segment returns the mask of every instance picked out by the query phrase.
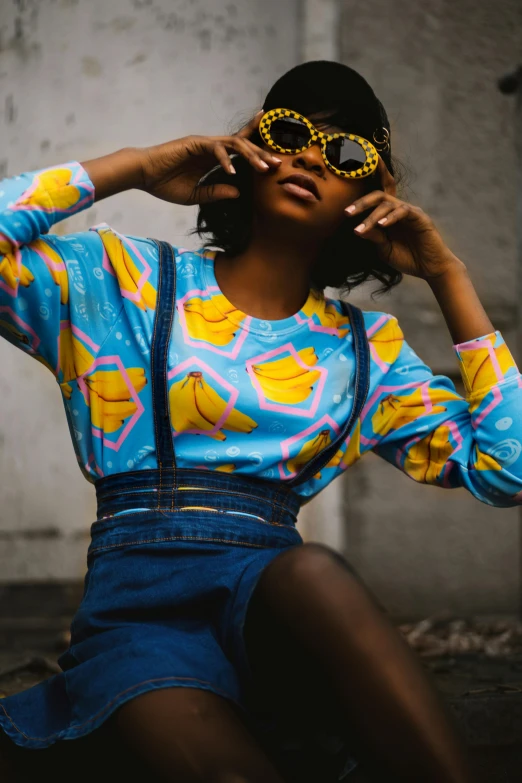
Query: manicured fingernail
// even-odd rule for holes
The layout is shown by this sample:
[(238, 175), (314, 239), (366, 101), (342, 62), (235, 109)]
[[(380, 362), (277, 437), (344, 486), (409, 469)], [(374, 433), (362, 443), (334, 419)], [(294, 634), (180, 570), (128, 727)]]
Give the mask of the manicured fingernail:
[(278, 158), (274, 156), (272, 156), (272, 160), (279, 163), (283, 162)]
[(383, 224), (387, 222), (387, 217), (385, 217), (379, 220), (378, 221), (379, 224)]
[(236, 171), (233, 165), (231, 164), (229, 164), (229, 169), (230, 173), (235, 174), (236, 174)]
[(264, 161), (260, 161), (260, 165), (264, 167), (262, 168), (268, 169), (269, 167), (269, 165)]
[(365, 224), (363, 223), (361, 224), (359, 224), (354, 230), (359, 232), (365, 229)]
[(351, 213), (355, 212), (356, 207), (352, 205), (348, 207), (347, 207), (345, 211)]

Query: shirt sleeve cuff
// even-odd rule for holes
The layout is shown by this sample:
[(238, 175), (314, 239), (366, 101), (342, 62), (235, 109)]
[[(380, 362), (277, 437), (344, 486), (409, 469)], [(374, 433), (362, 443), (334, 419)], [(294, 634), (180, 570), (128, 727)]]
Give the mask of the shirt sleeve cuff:
[(479, 395), (483, 396), (486, 392), (510, 378), (519, 376), (518, 367), (499, 330), (489, 334), (481, 336), (453, 346), (458, 359), (461, 373), (468, 398)]

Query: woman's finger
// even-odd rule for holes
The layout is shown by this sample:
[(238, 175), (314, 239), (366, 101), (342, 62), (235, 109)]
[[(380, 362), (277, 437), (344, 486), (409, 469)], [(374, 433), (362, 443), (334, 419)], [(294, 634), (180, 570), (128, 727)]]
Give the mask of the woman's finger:
[(363, 219), (365, 220), (353, 229), (359, 234), (367, 232), (383, 219), (389, 218), (390, 214), (399, 211), (400, 207), (396, 207), (388, 201), (384, 201), (377, 207), (366, 217)]
[(227, 149), (231, 149), (240, 154), (259, 170), (264, 171), (268, 171), (270, 167), (275, 168), (279, 166), (281, 161), (273, 156), (269, 153), (246, 139), (234, 135), (234, 136), (220, 138), (219, 142), (223, 144)]
[(214, 148), (214, 152), (215, 156), (218, 160), (222, 167), (227, 171), (232, 174), (236, 173), (229, 155), (222, 143), (218, 142)]

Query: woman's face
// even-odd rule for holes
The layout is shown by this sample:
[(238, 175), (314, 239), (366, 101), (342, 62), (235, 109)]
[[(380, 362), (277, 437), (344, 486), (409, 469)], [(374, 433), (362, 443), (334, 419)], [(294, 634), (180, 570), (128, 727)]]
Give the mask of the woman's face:
[[(272, 169), (265, 174), (254, 171), (253, 192), (254, 212), (263, 217), (263, 223), (272, 216), (280, 225), (282, 219), (287, 225), (292, 224), (312, 238), (325, 238), (331, 235), (349, 216), (343, 211), (357, 198), (368, 192), (369, 178), (355, 179), (343, 178), (330, 171), (322, 157), (319, 143), (312, 145), (307, 149), (296, 154), (276, 153), (261, 140), (260, 146), (280, 158), (282, 162), (277, 169)], [(292, 174), (305, 174), (312, 178), (317, 188), (319, 199), (305, 200), (285, 189), (279, 182)], [(309, 118), (319, 130), (332, 133), (344, 130), (320, 120), (318, 115), (311, 115)]]

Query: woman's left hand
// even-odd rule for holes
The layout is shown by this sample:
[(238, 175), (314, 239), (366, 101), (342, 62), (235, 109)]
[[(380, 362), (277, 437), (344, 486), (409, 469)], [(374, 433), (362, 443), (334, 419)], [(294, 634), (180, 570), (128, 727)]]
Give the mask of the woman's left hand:
[[(355, 210), (350, 213), (346, 211), (347, 216), (353, 217), (375, 207), (368, 217), (364, 218), (365, 229), (353, 233), (376, 244), (379, 255), (384, 262), (401, 272), (428, 280), (445, 273), (455, 264), (462, 264), (445, 243), (430, 217), (421, 208), (396, 198), (396, 183), (380, 155), (377, 170), (380, 174), (383, 190), (375, 190), (354, 201)], [(386, 221), (383, 225), (377, 222), (386, 217)]]

